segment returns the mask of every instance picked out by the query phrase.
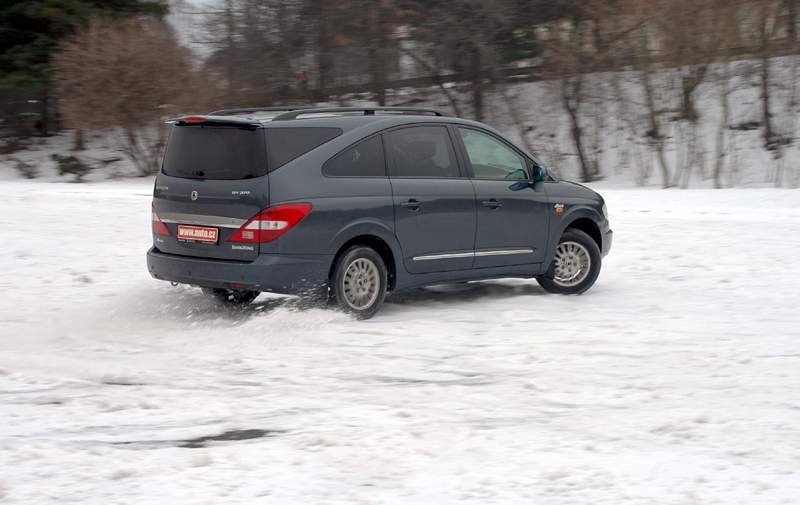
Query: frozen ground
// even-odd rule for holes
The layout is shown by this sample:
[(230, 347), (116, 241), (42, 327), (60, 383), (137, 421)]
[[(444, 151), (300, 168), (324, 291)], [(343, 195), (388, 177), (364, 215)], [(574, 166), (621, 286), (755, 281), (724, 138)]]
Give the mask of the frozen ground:
[(549, 296), (532, 281), (496, 281), (431, 289), (393, 297), (376, 319), (359, 323), (331, 310), (300, 311), (284, 298), (263, 296), (244, 313), (223, 312), (193, 289), (175, 288), (148, 278), (143, 257), (149, 241), (149, 180), (84, 185), (4, 181), (0, 187), (0, 291), (0, 501), (4, 504), (435, 504), (776, 504), (800, 502), (800, 192), (769, 190), (685, 191), (605, 191), (617, 236), (597, 286), (583, 297)]

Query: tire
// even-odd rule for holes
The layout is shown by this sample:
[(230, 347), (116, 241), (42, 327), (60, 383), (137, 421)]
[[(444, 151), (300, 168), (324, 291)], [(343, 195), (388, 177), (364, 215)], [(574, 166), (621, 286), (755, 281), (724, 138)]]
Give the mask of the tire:
[(354, 246), (345, 251), (339, 258), (335, 266), (332, 279), (332, 287), (333, 297), (338, 305), (345, 311), (354, 315), (359, 319), (368, 319), (375, 315), (383, 304), (387, 289), (388, 279), (387, 269), (381, 256), (373, 248), (362, 246)]
[[(573, 295), (584, 293), (594, 284), (600, 272), (602, 259), (600, 250), (596, 242), (585, 232), (569, 227), (560, 238), (553, 260), (546, 273), (536, 278), (539, 284), (547, 291), (551, 293)], [(557, 262), (562, 262), (560, 268)]]
[(213, 288), (201, 288), (203, 293), (214, 298), (218, 302), (228, 306), (245, 306), (253, 302), (258, 297), (260, 293), (259, 291), (243, 290), (237, 290)]

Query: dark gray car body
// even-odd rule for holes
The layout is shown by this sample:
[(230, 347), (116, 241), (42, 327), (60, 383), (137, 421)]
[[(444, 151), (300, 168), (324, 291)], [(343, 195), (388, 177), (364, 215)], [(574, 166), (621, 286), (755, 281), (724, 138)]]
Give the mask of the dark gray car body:
[[(263, 176), (242, 180), (203, 180), (157, 175), (152, 206), (172, 231), (180, 223), (220, 227), (220, 240), (216, 247), (177, 241), (173, 238), (154, 235), (154, 244), (147, 255), (148, 270), (157, 279), (206, 287), (258, 290), (293, 294), (328, 284), (336, 257), (350, 245), (360, 243), (376, 248), (388, 265), (391, 289), (403, 289), (439, 283), (507, 277), (534, 277), (547, 271), (560, 236), (569, 225), (585, 231), (596, 241), (603, 255), (609, 252), (612, 236), (601, 196), (590, 189), (549, 176), (537, 181), (478, 180), (472, 177), (470, 165), (455, 127), (474, 128), (499, 138), (526, 158), (532, 175), (536, 159), (484, 124), (456, 118), (419, 115), (369, 115), (321, 117), (259, 122), (258, 132), (277, 128), (332, 127), (343, 129), (341, 135)], [(367, 137), (419, 125), (444, 125), (449, 129), (461, 176), (450, 178), (391, 178), (392, 152), (384, 148), (386, 177), (331, 177), (323, 174), (322, 166), (338, 153)], [(264, 208), (292, 202), (310, 202), (314, 210), (280, 239), (250, 248), (225, 242), (235, 229)]]

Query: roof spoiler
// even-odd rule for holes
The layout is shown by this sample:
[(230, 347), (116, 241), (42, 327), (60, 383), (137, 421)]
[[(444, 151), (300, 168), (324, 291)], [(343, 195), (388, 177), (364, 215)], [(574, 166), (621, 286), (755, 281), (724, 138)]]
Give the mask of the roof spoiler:
[(209, 116), (185, 116), (183, 117), (173, 118), (165, 121), (166, 124), (170, 124), (178, 126), (191, 125), (210, 125), (227, 126), (245, 128), (253, 128), (264, 127), (261, 122), (252, 120), (237, 118), (225, 118)]

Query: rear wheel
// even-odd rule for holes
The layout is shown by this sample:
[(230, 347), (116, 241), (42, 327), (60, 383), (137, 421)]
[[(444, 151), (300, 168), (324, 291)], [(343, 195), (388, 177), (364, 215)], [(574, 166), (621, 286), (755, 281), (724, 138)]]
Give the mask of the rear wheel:
[(387, 290), (387, 269), (381, 256), (372, 248), (361, 246), (354, 246), (341, 255), (335, 267), (333, 277), (333, 295), (338, 305), (344, 310), (353, 314), (360, 319), (367, 319), (372, 317), (382, 306)]
[(563, 234), (556, 249), (553, 261), (548, 270), (544, 275), (537, 277), (539, 283), (547, 292), (562, 294), (581, 294), (590, 288), (598, 277), (601, 267), (601, 254), (598, 245), (589, 235), (577, 229), (569, 228)]
[(259, 295), (260, 291), (244, 290), (239, 290), (212, 288), (202, 288), (202, 292), (212, 297), (219, 302), (231, 306), (242, 306), (247, 305), (254, 301)]

